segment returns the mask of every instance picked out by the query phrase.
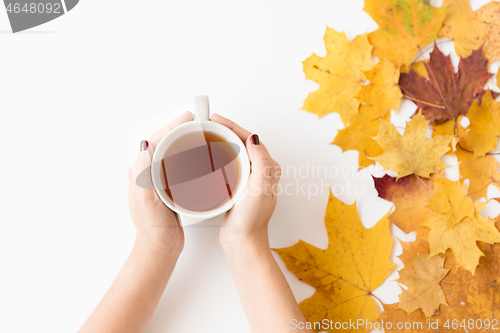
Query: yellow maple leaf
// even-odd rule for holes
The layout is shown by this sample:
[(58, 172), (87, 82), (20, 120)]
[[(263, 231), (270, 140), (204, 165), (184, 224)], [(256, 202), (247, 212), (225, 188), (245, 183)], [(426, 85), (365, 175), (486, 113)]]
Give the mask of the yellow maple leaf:
[(402, 94), (398, 84), (400, 72), (389, 60), (385, 59), (375, 65), (375, 66), (372, 70), (364, 72), (370, 84), (363, 86), (357, 98), (362, 103), (359, 110), (360, 114), (369, 119), (383, 118), (387, 116), (391, 109), (397, 112), (402, 98)]
[(381, 121), (378, 135), (374, 139), (382, 148), (384, 153), (372, 159), (380, 163), (386, 169), (394, 171), (398, 173), (398, 179), (411, 174), (415, 174), (427, 178), (433, 173), (448, 166), (441, 161), (441, 157), (448, 151), (452, 136), (448, 135), (442, 135), (436, 136), (427, 141), (426, 136), (426, 130), (429, 123), (420, 112), (408, 123), (404, 134), (402, 137), (393, 125), (386, 121)]
[(474, 156), (484, 156), (491, 150), (497, 147), (500, 136), (500, 108), (498, 103), (493, 98), (490, 90), (488, 90), (482, 99), (482, 104), (480, 107), (477, 99), (470, 107), (468, 113), (468, 117), (470, 121), (470, 129), (467, 135), (470, 143), (474, 149)]
[(484, 25), (481, 21), (477, 19), (477, 14), (472, 11), (469, 0), (445, 0), (443, 3), (443, 7), (447, 10), (445, 19), (442, 27), (439, 32), (439, 36), (451, 39), (454, 41), (456, 51), (459, 56), (466, 57), (470, 55), (472, 51), (477, 49), (483, 45), (485, 32), (486, 30)]
[(415, 72), (426, 79), (428, 77), (428, 73), (426, 65), (429, 61), (428, 58), (427, 60), (419, 61), (413, 64), (412, 66)]
[(327, 28), (325, 33), (324, 40), (327, 53), (326, 57), (320, 57), (315, 54), (306, 59), (303, 63), (303, 69), (307, 79), (315, 81), (320, 85), (319, 89), (309, 94), (304, 103), (302, 109), (316, 114), (320, 117), (332, 112), (338, 112), (345, 125), (350, 119), (357, 114), (360, 102), (355, 97), (359, 92), (364, 84), (366, 78), (363, 72), (371, 69), (373, 65), (371, 59), (371, 53), (372, 47), (368, 42), (366, 34), (356, 37), (353, 41), (348, 41), (344, 33), (340, 33), (332, 29)]
[(446, 10), (446, 17), (438, 36), (454, 40), (455, 50), (460, 57), (466, 57), (470, 55), (472, 51), (484, 45), (483, 54), (490, 61), (500, 60), (500, 26), (498, 23), (500, 20), (500, 3), (493, 2), (486, 5), (473, 12), (471, 8), (468, 0), (445, 0), (443, 6)]
[(428, 258), (429, 253), (426, 249), (415, 255), (409, 263), (405, 263), (405, 265), (399, 273), (400, 277), (399, 282), (408, 287), (399, 297), (399, 308), (403, 309), (409, 314), (420, 308), (427, 317), (433, 315), (439, 308), (440, 304), (447, 304), (445, 296), (440, 284), (441, 281), (450, 270), (443, 268), (445, 259), (439, 256), (435, 256)]
[(473, 217), (466, 216), (462, 221), (452, 226), (449, 225), (447, 214), (436, 214), (422, 224), (430, 229), (429, 234), (427, 239), (430, 247), (430, 257), (440, 253), (445, 253), (447, 249), (451, 249), (457, 261), (457, 265), (469, 271), (470, 271), (473, 275), (479, 262), (480, 257), (485, 255), (479, 249), (476, 244), (477, 240), (490, 244), (500, 241), (500, 232), (496, 229), (494, 220), (482, 217), (479, 213), (486, 203), (476, 203)]
[(427, 70), (426, 65), (429, 61), (429, 58), (424, 60), (412, 63), (409, 65), (402, 65), (400, 69), (401, 73), (409, 73), (410, 68), (413, 68), (414, 71), (421, 76), (425, 78), (427, 78), (428, 74)]
[(380, 27), (374, 32), (369, 34), (369, 40), (373, 47), (374, 54), (380, 58), (385, 56), (394, 63), (397, 67), (410, 64), (419, 50), (424, 46), (437, 38), (437, 34), (445, 17), (445, 10), (441, 8), (435, 8), (428, 5), (422, 0), (365, 0), (365, 10), (377, 23)]
[(471, 146), (467, 137), (467, 132), (468, 130), (460, 125), (463, 116), (459, 115), (456, 119), (454, 118), (446, 121), (440, 124), (433, 123), (433, 132), (432, 136), (441, 135), (453, 135), (452, 141), (450, 146), (450, 150), (447, 154), (454, 156), (458, 145), (464, 149), (472, 151), (473, 147)]
[[(474, 333), (494, 332), (493, 325), (498, 326), (493, 320), (498, 318), (500, 310), (500, 288), (499, 284), (500, 278), (500, 243), (490, 245), (478, 242), (478, 246), (485, 256), (481, 258), (475, 274), (461, 268), (457, 268), (455, 256), (451, 250), (446, 251), (445, 269), (450, 269), (449, 273), (443, 279), (440, 284), (444, 292), (448, 305), (441, 305), (438, 312), (429, 319), (434, 323), (439, 319), (439, 329), (429, 327), (429, 320), (420, 309), (410, 314), (399, 308), (398, 304), (383, 305), (384, 311), (378, 319), (378, 323), (391, 323), (393, 328), (390, 332), (422, 333), (457, 331), (445, 328), (444, 324), (448, 322), (451, 329), (454, 320), (459, 331), (463, 328), (459, 325), (465, 320), (466, 332)], [(397, 323), (409, 323), (406, 328), (396, 329)]]
[(363, 168), (373, 164), (373, 161), (367, 158), (367, 156), (376, 156), (382, 153), (382, 148), (372, 138), (377, 135), (379, 129), (380, 121), (379, 119), (370, 120), (358, 114), (349, 121), (349, 126), (342, 130), (340, 130), (332, 143), (340, 147), (343, 151), (352, 150), (358, 151), (359, 155), (359, 167)]
[(433, 126), (433, 136), (438, 135), (454, 135), (459, 137), (463, 140), (466, 136), (466, 129), (460, 125), (460, 124), (463, 117), (464, 116), (460, 115), (456, 118), (450, 119), (442, 123), (438, 124), (434, 123)]
[(466, 179), (470, 179), (469, 191), (468, 195), (474, 200), (487, 196), (487, 191), (488, 185), (492, 184), (499, 188), (500, 174), (498, 169), (499, 165), (493, 156), (490, 155), (475, 157), (471, 151), (467, 151), (459, 147), (456, 152), (459, 163), (460, 176), (462, 180)]
[[(371, 229), (365, 229), (360, 220), (355, 205), (348, 205), (343, 203), (330, 194), (325, 217), (325, 222), (330, 244), (326, 250), (319, 249), (305, 242), (300, 241), (292, 247), (280, 249), (274, 249), (281, 257), (292, 272), (301, 280), (313, 286), (316, 290), (314, 295), (300, 303), (300, 308), (309, 322), (319, 322), (325, 319), (342, 322), (359, 319), (374, 320), (380, 313), (371, 293), (385, 280), (396, 266), (389, 261), (392, 245), (389, 229), (389, 221), (387, 215), (383, 218)], [(333, 328), (327, 332), (337, 332)]]
[(416, 232), (416, 240), (411, 242), (401, 242), (402, 248), (403, 253), (397, 257), (403, 262), (404, 266), (412, 265), (411, 262), (413, 259), (419, 252), (426, 251), (427, 255), (429, 252), (429, 245), (426, 240), (429, 232), (429, 228), (423, 227)]
[(466, 216), (473, 217), (474, 215), (474, 204), (472, 200), (468, 195), (468, 190), (466, 185), (459, 182), (456, 182), (445, 179), (438, 179), (437, 182), (438, 186), (438, 190), (431, 199), (427, 207), (428, 208), (440, 214), (442, 214), (447, 221), (448, 226), (451, 227), (461, 222)]

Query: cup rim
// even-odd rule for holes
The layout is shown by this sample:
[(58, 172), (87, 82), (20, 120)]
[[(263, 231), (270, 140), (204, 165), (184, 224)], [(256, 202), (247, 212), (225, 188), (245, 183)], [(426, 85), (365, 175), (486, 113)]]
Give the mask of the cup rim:
[[(224, 125), (210, 121), (199, 121), (193, 120), (193, 121), (179, 125), (166, 134), (159, 142), (153, 154), (151, 166), (151, 177), (154, 188), (159, 197), (165, 205), (178, 214), (191, 218), (201, 219), (208, 219), (223, 214), (232, 208), (245, 189), (247, 185), (250, 174), (250, 162), (246, 147), (238, 135)], [(200, 123), (211, 128), (203, 128), (203, 130), (211, 130), (222, 137), (229, 142), (237, 144), (240, 149), (238, 156), (240, 165), (241, 174), (237, 190), (231, 199), (215, 209), (203, 212), (189, 210), (174, 204), (165, 192), (158, 190), (159, 180), (159, 170), (154, 166), (159, 164), (154, 161), (159, 161), (169, 146), (173, 142), (181, 136), (196, 131), (195, 127), (192, 131), (188, 127), (200, 126)], [(172, 136), (176, 139), (171, 140)]]

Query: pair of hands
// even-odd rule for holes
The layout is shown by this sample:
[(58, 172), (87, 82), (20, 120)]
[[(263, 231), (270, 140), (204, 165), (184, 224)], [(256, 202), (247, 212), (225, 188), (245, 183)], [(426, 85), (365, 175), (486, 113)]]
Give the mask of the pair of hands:
[[(225, 216), (222, 223), (219, 236), (221, 245), (226, 252), (234, 248), (248, 245), (269, 247), (267, 230), (269, 221), (275, 208), (277, 201), (276, 189), (281, 173), (281, 167), (270, 155), (265, 146), (259, 142), (258, 136), (252, 134), (230, 120), (214, 113), (210, 119), (227, 127), (237, 134), (245, 144), (252, 164), (252, 171), (247, 186), (235, 205)], [(137, 230), (136, 245), (149, 251), (158, 251), (163, 254), (179, 256), (184, 246), (184, 234), (176, 214), (165, 205), (158, 196), (154, 189), (147, 189), (137, 186), (136, 180), (140, 173), (150, 166), (153, 153), (159, 142), (168, 132), (177, 126), (193, 120), (193, 113), (186, 112), (175, 119), (151, 136), (149, 140), (141, 144), (141, 149), (134, 164), (128, 172), (129, 186), (129, 207), (131, 215)]]
[[(233, 208), (225, 215), (220, 231), (220, 243), (226, 255), (227, 262), (232, 274), (251, 330), (256, 333), (271, 332), (292, 332), (290, 325), (292, 319), (302, 322), (306, 322), (287, 282), (269, 249), (268, 224), (277, 202), (277, 187), (282, 168), (271, 157), (265, 146), (260, 143), (258, 137), (229, 120), (214, 114), (211, 120), (227, 127), (237, 134), (245, 144), (252, 166), (251, 174), (246, 187)], [(174, 269), (178, 258), (184, 247), (184, 233), (176, 214), (163, 203), (154, 189), (147, 189), (137, 185), (137, 180), (142, 173), (150, 168), (152, 155), (160, 141), (168, 132), (177, 126), (193, 120), (193, 115), (188, 111), (157, 132), (147, 141), (141, 141), (139, 154), (128, 174), (129, 180), (129, 208), (137, 230), (137, 235), (134, 248), (109, 290), (81, 328), (79, 332), (145, 332), (151, 318)], [(299, 331), (312, 333), (309, 329)]]

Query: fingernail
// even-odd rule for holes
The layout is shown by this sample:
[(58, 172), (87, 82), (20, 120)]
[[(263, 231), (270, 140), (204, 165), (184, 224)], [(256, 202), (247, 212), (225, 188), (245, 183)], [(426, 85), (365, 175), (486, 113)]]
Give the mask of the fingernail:
[(144, 140), (142, 142), (141, 140), (140, 147), (140, 151), (143, 152), (147, 150), (149, 145), (148, 141)]
[(254, 145), (260, 145), (260, 143), (259, 136), (256, 134), (252, 134), (250, 138), (251, 143)]

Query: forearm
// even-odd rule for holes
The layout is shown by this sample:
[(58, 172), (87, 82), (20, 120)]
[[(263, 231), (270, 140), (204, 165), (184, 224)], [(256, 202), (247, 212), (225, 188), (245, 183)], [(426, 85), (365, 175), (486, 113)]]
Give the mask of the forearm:
[(293, 318), (300, 322), (306, 321), (298, 306), (291, 290), (272, 254), (266, 238), (255, 242), (243, 243), (230, 249), (225, 249), (227, 259), (232, 273), (251, 329), (253, 333), (270, 332), (312, 332), (309, 330), (303, 330), (291, 329), (290, 322)]
[(137, 241), (132, 252), (110, 288), (98, 305), (79, 331), (80, 333), (89, 332), (95, 333), (104, 332), (144, 332), (156, 308), (177, 261), (178, 254), (158, 251)]

